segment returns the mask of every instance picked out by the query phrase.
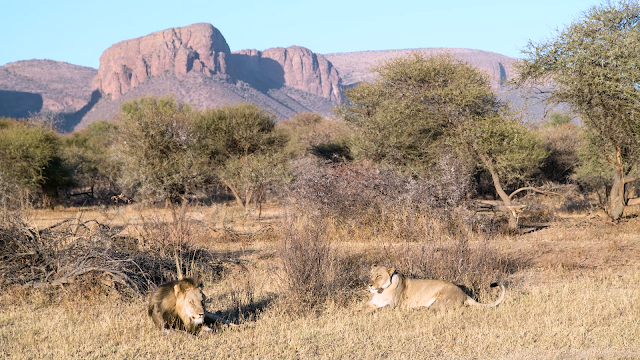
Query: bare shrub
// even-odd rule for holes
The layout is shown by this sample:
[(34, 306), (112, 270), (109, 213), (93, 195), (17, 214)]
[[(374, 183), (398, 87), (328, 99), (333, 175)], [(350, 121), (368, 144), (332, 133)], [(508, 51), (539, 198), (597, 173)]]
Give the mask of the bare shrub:
[(455, 165), (454, 158), (442, 158), (440, 177), (429, 180), (422, 179), (417, 180), (412, 177), (398, 175), (393, 171), (374, 167), (369, 163), (346, 164), (340, 163), (321, 164), (312, 158), (306, 158), (296, 161), (294, 174), (295, 178), (291, 186), (291, 195), (294, 205), (299, 210), (325, 216), (335, 216), (339, 218), (349, 218), (386, 212), (387, 208), (409, 205), (448, 211), (460, 205), (472, 191), (470, 177)]
[(333, 246), (328, 234), (327, 223), (317, 218), (304, 217), (291, 219), (287, 226), (282, 227), (282, 241), (278, 249), (278, 254), (282, 262), (282, 280), (286, 288), (285, 300), (293, 310), (308, 310), (316, 308), (330, 301), (337, 304), (344, 305), (354, 296), (352, 289), (362, 285), (361, 273), (358, 269), (358, 257), (350, 256)]
[[(87, 221), (71, 218), (42, 230), (38, 230), (25, 224), (19, 217), (9, 215), (0, 225), (0, 286), (20, 285), (36, 288), (71, 284), (80, 290), (95, 287), (106, 287), (124, 295), (130, 295), (144, 293), (157, 284), (175, 278), (175, 260), (155, 241), (143, 240), (118, 235), (118, 231), (112, 229), (93, 220)], [(180, 253), (181, 263), (190, 265), (190, 274), (198, 274), (202, 277), (218, 275), (222, 270), (221, 264), (213, 254), (201, 249), (189, 247), (185, 244)]]
[(70, 220), (39, 231), (26, 225), (16, 216), (9, 216), (9, 220), (2, 223), (0, 229), (0, 278), (2, 285), (18, 284), (39, 287), (47, 285), (57, 285), (70, 284), (82, 279), (96, 280), (92, 276), (97, 275), (109, 286), (113, 286), (117, 291), (127, 290), (135, 293), (146, 290), (151, 284), (151, 280), (139, 267), (134, 256), (112, 245), (110, 234), (97, 227), (93, 232), (88, 226), (88, 222), (74, 221)]

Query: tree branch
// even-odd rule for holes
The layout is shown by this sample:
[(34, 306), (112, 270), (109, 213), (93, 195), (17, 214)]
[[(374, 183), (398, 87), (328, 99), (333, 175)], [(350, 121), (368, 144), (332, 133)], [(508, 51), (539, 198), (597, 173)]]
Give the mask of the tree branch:
[(627, 205), (625, 206), (636, 206), (640, 205), (640, 198), (632, 198), (627, 201)]
[(516, 190), (509, 195), (510, 200), (511, 199), (518, 193), (524, 191), (529, 190), (543, 194), (548, 195), (553, 195), (560, 196), (563, 198), (567, 198), (563, 195), (555, 192), (545, 191), (532, 187), (523, 187)]

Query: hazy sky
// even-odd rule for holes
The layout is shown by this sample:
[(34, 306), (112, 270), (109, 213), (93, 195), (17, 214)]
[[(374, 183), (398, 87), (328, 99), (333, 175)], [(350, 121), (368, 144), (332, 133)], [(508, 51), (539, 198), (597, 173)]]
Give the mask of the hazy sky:
[(598, 5), (600, 1), (585, 0), (489, 1), (469, 0), (407, 1), (403, 0), (369, 1), (330, 0), (318, 1), (238, 0), (216, 1), (197, 0), (179, 1), (163, 1), (110, 0), (102, 1), (0, 0), (0, 66), (13, 61), (32, 59), (49, 59), (98, 68), (101, 53), (116, 42), (146, 35), (159, 30), (202, 22), (210, 23), (221, 31), (232, 51), (251, 48), (261, 50), (272, 47), (300, 45), (320, 54), (369, 50), (381, 50), (432, 47), (453, 47), (486, 50), (517, 58), (529, 39), (536, 41), (553, 35), (553, 30), (569, 24), (592, 5)]

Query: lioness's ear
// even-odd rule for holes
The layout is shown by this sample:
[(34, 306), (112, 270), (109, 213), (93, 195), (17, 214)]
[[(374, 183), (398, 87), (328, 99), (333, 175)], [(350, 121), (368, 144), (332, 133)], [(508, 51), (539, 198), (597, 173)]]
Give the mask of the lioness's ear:
[(393, 274), (394, 271), (395, 273), (395, 267), (389, 267), (391, 268), (387, 268), (387, 270), (389, 274)]

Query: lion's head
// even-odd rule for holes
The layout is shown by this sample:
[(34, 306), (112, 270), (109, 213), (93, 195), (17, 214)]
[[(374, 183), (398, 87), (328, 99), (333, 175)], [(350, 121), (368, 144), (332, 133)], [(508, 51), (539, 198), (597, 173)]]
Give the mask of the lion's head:
[(188, 281), (181, 281), (174, 285), (174, 290), (176, 298), (176, 310), (179, 316), (185, 324), (193, 323), (194, 324), (200, 325), (204, 323), (205, 313), (204, 302), (205, 298), (200, 288), (196, 286), (194, 282)]
[(375, 293), (381, 293), (392, 284), (392, 278), (395, 273), (395, 268), (392, 267), (388, 268), (383, 266), (373, 265), (370, 272), (370, 279), (368, 284), (370, 292)]

